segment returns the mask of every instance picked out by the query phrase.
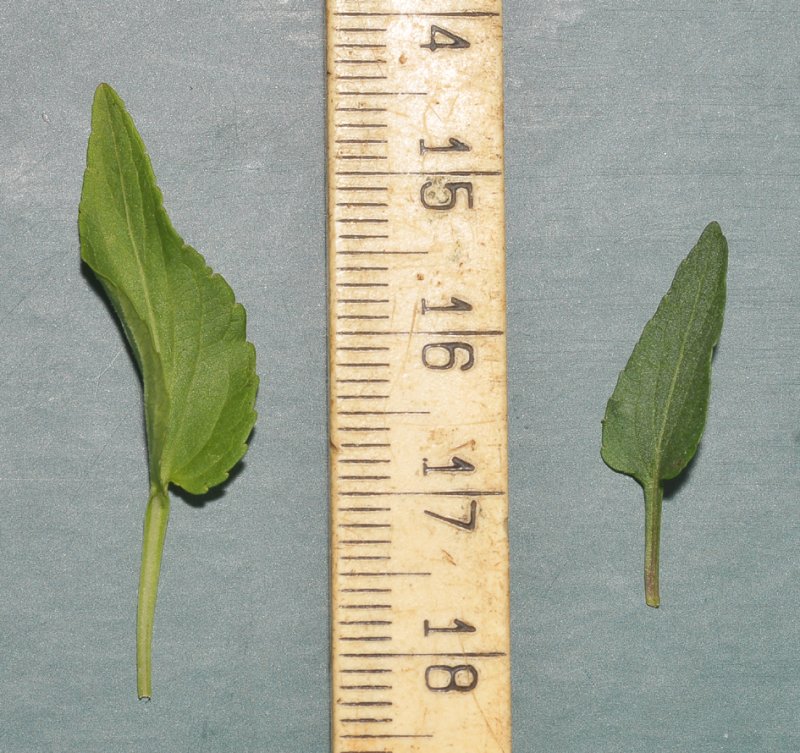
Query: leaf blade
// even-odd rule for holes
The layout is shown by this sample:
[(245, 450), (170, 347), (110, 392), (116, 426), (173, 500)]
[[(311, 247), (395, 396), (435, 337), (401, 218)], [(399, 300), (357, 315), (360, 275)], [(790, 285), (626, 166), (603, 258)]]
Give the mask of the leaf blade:
[(726, 292), (727, 242), (718, 224), (710, 222), (688, 256), (681, 262), (671, 286), (654, 315), (646, 325), (626, 365), (608, 402), (603, 424), (601, 456), (612, 469), (632, 476), (644, 486), (653, 479), (664, 480), (676, 477), (694, 456), (704, 430), (710, 391), (711, 358), (722, 328)]
[(202, 493), (226, 479), (230, 469), (247, 451), (246, 441), (256, 420), (254, 405), (259, 380), (255, 372), (255, 350), (245, 337), (246, 314), (223, 278), (211, 272), (200, 253), (184, 243), (170, 222), (143, 142), (121, 100), (111, 87), (102, 83), (96, 91), (79, 217), (82, 257), (102, 282), (135, 353), (144, 381), (148, 449), (151, 482), (164, 487), (173, 482), (193, 493)]

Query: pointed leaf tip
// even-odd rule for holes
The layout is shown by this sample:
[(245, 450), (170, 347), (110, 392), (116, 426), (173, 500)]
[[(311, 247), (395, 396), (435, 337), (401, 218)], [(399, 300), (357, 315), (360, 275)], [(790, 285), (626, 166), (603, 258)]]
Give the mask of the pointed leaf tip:
[(102, 81), (95, 89), (94, 98), (94, 103), (97, 104), (105, 100), (108, 101), (114, 101), (122, 104), (122, 100), (119, 95), (112, 86)]

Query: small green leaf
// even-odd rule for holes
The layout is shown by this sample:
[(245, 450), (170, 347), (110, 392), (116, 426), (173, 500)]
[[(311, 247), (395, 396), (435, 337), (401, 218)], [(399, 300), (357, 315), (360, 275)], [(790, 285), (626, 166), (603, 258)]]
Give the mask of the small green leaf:
[(139, 697), (150, 697), (150, 646), (161, 555), (169, 510), (168, 484), (173, 483), (197, 495), (226, 480), (230, 468), (244, 455), (256, 416), (254, 405), (259, 380), (255, 372), (255, 351), (245, 334), (245, 312), (225, 280), (207, 267), (202, 256), (181, 239), (168, 218), (145, 147), (121, 99), (111, 87), (103, 83), (97, 88), (92, 109), (92, 125), (79, 212), (79, 226), (82, 257), (100, 280), (122, 324), (142, 373), (150, 476), (150, 495), (146, 517), (137, 626), (137, 660)]
[(694, 456), (704, 430), (709, 396), (712, 353), (721, 333), (726, 295), (727, 243), (718, 223), (712, 222), (704, 230), (697, 244), (679, 266), (671, 287), (643, 331), (607, 405), (603, 423), (601, 456), (613, 470), (633, 476), (644, 488), (646, 521), (645, 580), (646, 603), (651, 606), (659, 606), (658, 559), (663, 481), (676, 477)]

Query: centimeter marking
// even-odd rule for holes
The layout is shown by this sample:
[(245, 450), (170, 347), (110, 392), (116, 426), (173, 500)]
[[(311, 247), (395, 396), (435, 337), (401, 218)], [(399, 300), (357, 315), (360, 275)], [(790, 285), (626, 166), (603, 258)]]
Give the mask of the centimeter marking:
[(510, 753), (510, 685), (507, 519), (507, 446), (503, 165), (502, 40), (500, 0), (328, 0), (328, 137), (332, 640), (332, 749), (334, 753)]

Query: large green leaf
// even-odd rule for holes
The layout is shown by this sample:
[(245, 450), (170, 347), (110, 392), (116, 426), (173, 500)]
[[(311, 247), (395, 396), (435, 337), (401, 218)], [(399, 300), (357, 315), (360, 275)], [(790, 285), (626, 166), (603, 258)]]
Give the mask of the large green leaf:
[[(633, 476), (644, 487), (650, 535), (657, 535), (660, 522), (662, 482), (677, 476), (694, 456), (704, 430), (709, 396), (712, 353), (721, 333), (726, 294), (727, 242), (718, 224), (712, 223), (706, 227), (697, 244), (679, 266), (671, 287), (643, 331), (607, 405), (603, 426), (601, 454), (605, 462), (614, 470)], [(657, 560), (658, 540), (651, 542)], [(658, 593), (650, 594), (658, 602)]]
[[(152, 505), (168, 508), (167, 486), (172, 482), (197, 495), (225, 480), (231, 467), (244, 455), (256, 415), (254, 407), (258, 378), (255, 372), (255, 350), (245, 337), (245, 312), (225, 280), (207, 267), (202, 256), (182, 240), (167, 217), (146, 149), (121, 99), (111, 87), (101, 83), (96, 92), (79, 215), (82, 257), (99, 278), (117, 313), (137, 359), (143, 380)], [(155, 554), (147, 549), (147, 530), (143, 558), (143, 580), (148, 556), (152, 570)]]
[(222, 277), (211, 272), (201, 255), (182, 241), (167, 216), (143, 142), (118, 95), (107, 84), (97, 88), (92, 114), (92, 127), (79, 214), (82, 257), (100, 279), (119, 316), (141, 368), (144, 383), (151, 481), (163, 486), (172, 481), (192, 493), (202, 493), (226, 479), (228, 470), (245, 454), (247, 438), (255, 421), (254, 401), (258, 383), (254, 347), (245, 340), (245, 312)]

